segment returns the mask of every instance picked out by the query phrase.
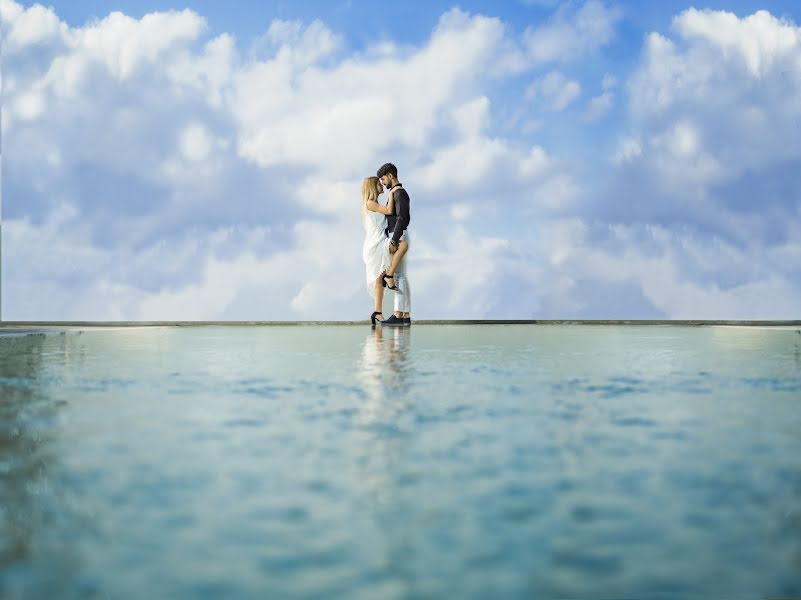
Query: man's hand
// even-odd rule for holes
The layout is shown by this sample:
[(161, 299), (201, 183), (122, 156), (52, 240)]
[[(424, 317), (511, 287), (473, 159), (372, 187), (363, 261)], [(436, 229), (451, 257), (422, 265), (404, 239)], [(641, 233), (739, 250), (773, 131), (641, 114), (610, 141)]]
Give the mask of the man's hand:
[(398, 244), (394, 242), (390, 241), (388, 250), (390, 255), (394, 254), (398, 249)]

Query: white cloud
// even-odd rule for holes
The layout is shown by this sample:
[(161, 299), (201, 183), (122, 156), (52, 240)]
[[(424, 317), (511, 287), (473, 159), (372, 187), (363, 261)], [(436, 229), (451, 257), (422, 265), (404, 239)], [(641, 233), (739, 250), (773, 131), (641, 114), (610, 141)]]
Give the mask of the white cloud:
[[(427, 44), (407, 57), (356, 58), (325, 68), (320, 66), (303, 73), (295, 73), (296, 66), (281, 52), (266, 61), (257, 62), (237, 75), (231, 107), (239, 123), (241, 156), (262, 166), (285, 164), (307, 165), (325, 169), (330, 173), (356, 173), (389, 148), (423, 145), (453, 102), (470, 97), (477, 88), (477, 77), (503, 49), (504, 28), (497, 19), (469, 15), (455, 9), (443, 15)], [(388, 73), (393, 83), (387, 87)]]
[(533, 146), (527, 154), (522, 152), (520, 155), (519, 170), (519, 175), (524, 178), (536, 177), (546, 173), (549, 168), (553, 166), (553, 162), (542, 147), (538, 146)]
[(489, 124), (490, 104), (489, 100), (486, 96), (482, 96), (469, 101), (454, 109), (452, 116), (457, 129), (461, 135), (468, 137), (476, 136), (487, 129)]
[(788, 220), (798, 218), (791, 186), (765, 194), (765, 189), (797, 170), (801, 156), (798, 123), (801, 118), (801, 80), (788, 79), (784, 73), (801, 65), (801, 28), (761, 11), (741, 19), (728, 12), (688, 10), (674, 18), (671, 39), (655, 33), (648, 35), (641, 66), (632, 76), (629, 86), (637, 147), (629, 143), (618, 151), (615, 160), (630, 165), (624, 176), (629, 181), (647, 182), (649, 189), (636, 192), (644, 200), (637, 209), (641, 216), (664, 216), (668, 210), (677, 218), (746, 243), (759, 231), (773, 231), (773, 237), (783, 237)]
[(162, 290), (143, 299), (138, 308), (138, 318), (146, 319), (165, 314), (171, 319), (179, 319), (181, 314), (190, 314), (192, 319), (203, 319), (210, 315), (225, 315), (235, 304), (239, 304), (236, 318), (257, 320), (363, 318), (359, 310), (363, 305), (352, 302), (353, 298), (366, 294), (361, 264), (346, 257), (360, 256), (361, 242), (358, 236), (360, 227), (355, 219), (344, 219), (334, 225), (348, 234), (347, 238), (332, 237), (324, 223), (299, 222), (294, 229), (292, 247), (259, 258), (247, 250), (230, 257), (218, 257), (213, 247), (206, 257), (199, 280), (187, 287), (174, 290)]
[(614, 89), (617, 84), (617, 79), (613, 76), (607, 73), (602, 80), (602, 93), (592, 98), (589, 103), (586, 113), (587, 120), (592, 121), (596, 121), (608, 113), (614, 105), (615, 97)]
[(119, 79), (125, 79), (134, 74), (136, 70), (147, 64), (152, 64), (174, 45), (196, 39), (207, 27), (204, 19), (189, 9), (181, 11), (171, 11), (163, 13), (148, 13), (138, 20), (118, 12), (114, 12), (96, 23), (77, 31), (71, 44), (75, 50), (73, 61), (101, 61), (107, 69)]
[(0, 0), (0, 23), (4, 24), (3, 53), (7, 56), (12, 56), (21, 52), (32, 46), (63, 40), (68, 29), (59, 19), (52, 9), (36, 4), (26, 9), (9, 0)]
[(450, 210), (451, 218), (455, 221), (463, 221), (469, 218), (473, 211), (473, 207), (467, 204), (460, 203), (456, 203), (451, 206)]
[(228, 34), (222, 34), (205, 44), (202, 55), (197, 56), (187, 49), (183, 49), (175, 55), (174, 59), (165, 66), (166, 73), (170, 81), (174, 83), (180, 93), (186, 95), (200, 94), (215, 109), (222, 109), (223, 95), (227, 92), (239, 60), (235, 47), (234, 38)]
[(596, 51), (611, 41), (614, 35), (614, 28), (621, 15), (617, 9), (607, 7), (603, 2), (596, 0), (588, 0), (576, 12), (572, 8), (572, 3), (566, 3), (547, 24), (536, 27), (530, 27), (525, 31), (524, 39), (530, 60), (538, 64), (553, 62), (569, 62)]
[(518, 0), (523, 4), (528, 6), (543, 7), (553, 7), (559, 4), (560, 0)]
[[(557, 153), (540, 132), (545, 115), (528, 113), (531, 104), (544, 111), (556, 130), (589, 83), (552, 68), (598, 52), (612, 40), (619, 12), (596, 0), (559, 9), (550, 21), (518, 37), (500, 20), (455, 9), (444, 14), (428, 39), (415, 46), (384, 41), (354, 54), (326, 24), (275, 21), (243, 56), (229, 33), (205, 40), (206, 19), (191, 11), (153, 13), (137, 20), (117, 12), (79, 28), (68, 27), (50, 10), (0, 0), (5, 40), (15, 39), (4, 63), (5, 319), (364, 319), (370, 309), (360, 259), (359, 184), (387, 159), (398, 163), (413, 200), (413, 249), (410, 255), (416, 317), (782, 317), (800, 304), (796, 266), (801, 256), (799, 199), (763, 193), (764, 171), (801, 158), (788, 124), (800, 116), (801, 79), (789, 81), (780, 74), (800, 65), (796, 27), (764, 13), (742, 19), (708, 11), (688, 11), (676, 18), (670, 36), (651, 35), (628, 87), (631, 99), (625, 133), (611, 132), (619, 141), (603, 179), (586, 181), (569, 148)], [(616, 76), (606, 74), (581, 111), (590, 119), (608, 113), (619, 90)], [(532, 68), (542, 68), (519, 107), (497, 94), (498, 80), (513, 80)], [(760, 204), (753, 203), (741, 178), (756, 172)]]
[(750, 16), (740, 19), (735, 14), (723, 11), (699, 10), (690, 8), (675, 19), (673, 28), (686, 40), (707, 45), (726, 59), (742, 61), (751, 76), (758, 77), (765, 75), (789, 58), (792, 63), (798, 64), (798, 49), (801, 44), (801, 34), (796, 26), (775, 17), (765, 10), (760, 10)]
[[(434, 84), (434, 103), (413, 106), (407, 117), (414, 138), (423, 139), (436, 120), (435, 112), (452, 102), (454, 88), (469, 82), (468, 68), (482, 52), (482, 39), (499, 39), (497, 21), (471, 19), (458, 11), (444, 17), (430, 44), (405, 61), (389, 54), (377, 64), (366, 61), (325, 68), (312, 64), (334, 49), (333, 36), (320, 23), (306, 27), (276, 21), (267, 33), (275, 54), (247, 65), (239, 66), (229, 38), (220, 37), (197, 57), (178, 40), (162, 65), (154, 62), (146, 72), (140, 66), (153, 55), (141, 55), (135, 46), (113, 45), (124, 28), (171, 39), (160, 33), (168, 21), (151, 19), (147, 24), (116, 14), (85, 29), (68, 32), (73, 44), (66, 54), (58, 57), (37, 86), (57, 97), (90, 97), (88, 88), (113, 89), (136, 74), (158, 81), (161, 66), (178, 89), (162, 88), (166, 102), (182, 103), (181, 90), (188, 88), (238, 117), (243, 137), (262, 128), (273, 144), (265, 161), (264, 147), (254, 149), (260, 165), (323, 161), (333, 157), (362, 168), (365, 157), (342, 151), (343, 142), (355, 140), (351, 126), (367, 121), (365, 130), (370, 159), (383, 129), (409, 102), (392, 103), (390, 95), (375, 84), (363, 93), (363, 82), (376, 82), (378, 72), (389, 63), (416, 84)], [(357, 265), (343, 257), (359, 254), (341, 243), (343, 232), (352, 232), (346, 239), (358, 240), (358, 232), (342, 217), (330, 225), (301, 220), (294, 227), (290, 247), (259, 257), (241, 245), (231, 257), (218, 256), (226, 241), (216, 232), (207, 232), (204, 241), (156, 242), (137, 251), (147, 262), (137, 264), (127, 245), (102, 251), (86, 241), (92, 236), (68, 234), (79, 217), (74, 210), (42, 227), (21, 219), (10, 221), (11, 262), (24, 265), (43, 239), (49, 240), (47, 254), (36, 259), (42, 270), (38, 274), (11, 270), (12, 281), (23, 283), (13, 289), (40, 290), (53, 285), (47, 281), (60, 271), (85, 280), (79, 302), (65, 303), (52, 318), (119, 318), (122, 314), (140, 318), (202, 319), (222, 315), (239, 303), (238, 318), (332, 318), (338, 316), (329, 294), (333, 282), (362, 282)], [(144, 157), (137, 167), (143, 177), (162, 172), (178, 195), (191, 195), (192, 185), (181, 182), (192, 175), (180, 162), (201, 163), (209, 158), (214, 134), (188, 114), (189, 119), (167, 126), (175, 132), (177, 156)], [(344, 212), (358, 182), (331, 181), (330, 176), (318, 175), (304, 180), (295, 197), (312, 214)], [(148, 290), (140, 277), (126, 277), (110, 268), (112, 264), (125, 264), (128, 272), (154, 264), (164, 274), (168, 269), (164, 257), (184, 257), (192, 262), (195, 276)], [(480, 136), (486, 120), (487, 100), (464, 103), (454, 122), (480, 153), (487, 144), (503, 147), (502, 142), (482, 141)], [(138, 132), (164, 110), (151, 104), (149, 115), (130, 109), (109, 108), (95, 100), (97, 113), (110, 112), (117, 132)], [(442, 82), (438, 71), (455, 46), (467, 45), (480, 51), (453, 70), (454, 79)], [(92, 159), (125, 167), (130, 160), (112, 146)], [(25, 318), (42, 307), (35, 302), (17, 304), (20, 296), (12, 296), (9, 309)], [(110, 78), (95, 80), (94, 65), (100, 66)], [(67, 265), (53, 264), (53, 257), (74, 257)], [(370, 121), (370, 107), (378, 101), (378, 119)], [(208, 64), (218, 67), (213, 78), (205, 75)], [(52, 131), (40, 132), (42, 140), (54, 141)], [(313, 66), (315, 76), (307, 79), (304, 70)], [(330, 138), (337, 145), (319, 148)], [(269, 295), (269, 310), (265, 310), (263, 298)], [(275, 124), (290, 121), (283, 131)], [(329, 251), (335, 239), (337, 253)], [(163, 162), (165, 169), (151, 168)], [(321, 92), (334, 91), (333, 98)], [(256, 296), (258, 302), (244, 300)]]
[(254, 46), (254, 53), (260, 52), (262, 47), (277, 49), (279, 57), (299, 67), (315, 64), (321, 59), (332, 54), (340, 47), (342, 42), (339, 36), (335, 35), (325, 24), (317, 20), (306, 26), (300, 21), (292, 21), (274, 20), (270, 25), (266, 33)]
[[(180, 12), (150, 13), (138, 20), (115, 11), (103, 19), (77, 29), (68, 28), (63, 24), (57, 29), (62, 35), (66, 50), (51, 62), (48, 73), (35, 84), (41, 90), (51, 89), (60, 98), (74, 98), (87, 92), (85, 86), (91, 85), (90, 77), (98, 67), (120, 81), (128, 79), (148, 66), (154, 66), (156, 62), (177, 46), (195, 40), (206, 28), (205, 20), (189, 9)], [(13, 36), (23, 17), (11, 23)], [(27, 16), (33, 8), (22, 14)]]
[(203, 125), (195, 123), (186, 127), (181, 133), (179, 142), (181, 153), (185, 159), (191, 162), (201, 162), (207, 159), (212, 148), (212, 141), (209, 134)]
[(30, 92), (18, 96), (14, 105), (14, 111), (21, 120), (26, 121), (34, 120), (41, 116), (45, 109), (45, 103), (42, 94), (35, 92)]
[(435, 190), (457, 187), (461, 188), (472, 187), (485, 179), (493, 167), (499, 163), (510, 152), (502, 141), (483, 138), (471, 138), (439, 150), (432, 161), (416, 172), (416, 182), (424, 188)]
[[(753, 257), (753, 249), (739, 249), (722, 241), (701, 239), (691, 234), (668, 230), (658, 226), (618, 226), (613, 231), (613, 240), (622, 246), (615, 249), (576, 247), (565, 265), (575, 278), (587, 279), (598, 284), (632, 282), (655, 308), (671, 319), (751, 319), (757, 315), (779, 319), (793, 319), (801, 302), (801, 291), (783, 271), (769, 252)], [(733, 271), (732, 266), (739, 263), (755, 266), (753, 275)], [(790, 245), (794, 252), (798, 252), (798, 243)]]
[(551, 71), (546, 75), (534, 81), (526, 90), (526, 98), (534, 100), (539, 100), (545, 105), (547, 109), (554, 111), (560, 111), (565, 109), (579, 97), (581, 93), (581, 87), (580, 82), (566, 78), (560, 71)]
[[(798, 151), (796, 145), (786, 143), (795, 132), (783, 132), (780, 124), (801, 116), (801, 81), (783, 77), (785, 71), (801, 72), (801, 29), (761, 11), (741, 19), (730, 13), (690, 9), (675, 18), (673, 28), (679, 39), (672, 40), (655, 33), (648, 36), (643, 66), (631, 81), (632, 106), (637, 116), (648, 124), (662, 122), (677, 113), (698, 115), (716, 135), (722, 146), (729, 146), (735, 169), (750, 161), (752, 167)], [(751, 152), (754, 142), (761, 147), (761, 153)]]
[(638, 139), (629, 137), (624, 139), (619, 142), (618, 147), (613, 159), (613, 163), (618, 165), (625, 162), (629, 162), (642, 155), (642, 148), (641, 143)]
[(591, 121), (597, 120), (609, 112), (614, 103), (614, 94), (607, 91), (591, 99), (587, 111), (587, 118)]

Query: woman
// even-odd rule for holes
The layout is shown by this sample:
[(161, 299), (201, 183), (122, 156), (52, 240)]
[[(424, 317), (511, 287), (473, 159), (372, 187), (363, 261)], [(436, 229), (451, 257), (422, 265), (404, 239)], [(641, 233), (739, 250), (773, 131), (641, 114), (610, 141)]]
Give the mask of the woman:
[(363, 259), (365, 263), (367, 284), (368, 291), (374, 299), (374, 311), (370, 318), (371, 324), (375, 325), (377, 320), (384, 320), (382, 309), (384, 290), (384, 274), (391, 261), (387, 249), (387, 239), (385, 234), (387, 215), (393, 214), (394, 206), (391, 192), (386, 206), (379, 203), (378, 198), (383, 191), (383, 187), (377, 177), (366, 177), (362, 185), (362, 222), (365, 229), (365, 238), (363, 246)]

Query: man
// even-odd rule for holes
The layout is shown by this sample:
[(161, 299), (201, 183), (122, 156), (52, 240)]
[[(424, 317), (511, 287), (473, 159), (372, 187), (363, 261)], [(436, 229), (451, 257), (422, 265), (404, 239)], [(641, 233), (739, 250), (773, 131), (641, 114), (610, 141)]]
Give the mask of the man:
[(382, 185), (392, 194), (394, 201), (394, 214), (387, 216), (388, 227), (385, 233), (389, 239), (388, 244), (388, 251), (392, 258), (391, 263), (384, 277), (386, 286), (394, 292), (394, 314), (380, 324), (388, 326), (411, 326), (410, 309), (410, 288), (406, 272), (406, 257), (409, 241), (408, 229), (410, 221), (410, 200), (409, 195), (398, 180), (396, 166), (391, 163), (387, 163), (378, 168), (377, 175)]

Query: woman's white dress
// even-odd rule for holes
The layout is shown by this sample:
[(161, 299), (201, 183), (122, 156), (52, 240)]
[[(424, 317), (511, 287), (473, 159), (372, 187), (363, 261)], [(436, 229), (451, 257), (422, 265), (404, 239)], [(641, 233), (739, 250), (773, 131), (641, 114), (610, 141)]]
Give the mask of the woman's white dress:
[(389, 267), (389, 255), (387, 251), (387, 239), (385, 232), (387, 225), (387, 220), (385, 215), (365, 209), (362, 220), (365, 231), (365, 237), (363, 247), (363, 258), (366, 269), (366, 282), (368, 291), (371, 296), (375, 298), (375, 282), (379, 275)]

